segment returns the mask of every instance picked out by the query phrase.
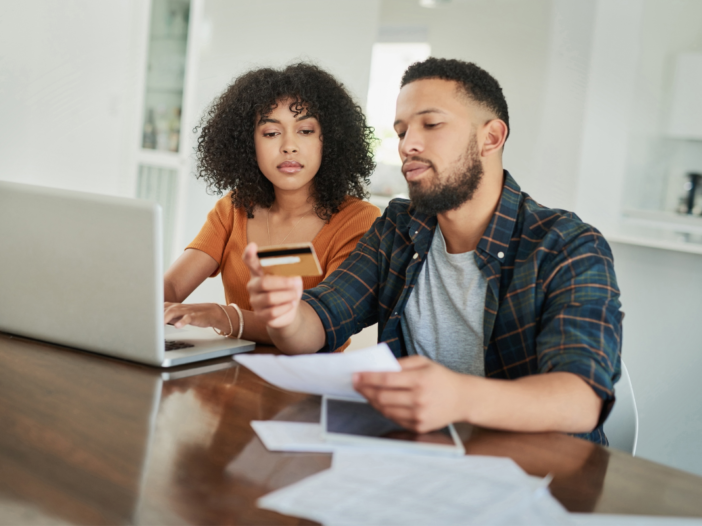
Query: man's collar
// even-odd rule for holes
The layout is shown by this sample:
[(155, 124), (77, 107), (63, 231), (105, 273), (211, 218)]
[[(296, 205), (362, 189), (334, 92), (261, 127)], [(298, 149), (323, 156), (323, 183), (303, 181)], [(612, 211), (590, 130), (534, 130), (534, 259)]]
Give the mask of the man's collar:
[[(500, 261), (503, 261), (511, 239), (517, 217), (521, 195), (521, 190), (519, 186), (506, 169), (504, 171), (504, 181), (502, 193), (496, 210), (489, 224), (478, 245), (478, 250), (488, 254)], [(424, 214), (412, 207), (409, 212), (412, 218), (409, 234), (415, 244), (415, 251), (422, 253), (428, 251), (437, 222), (437, 217)]]
[(478, 250), (489, 254), (500, 261), (504, 261), (505, 255), (510, 242), (517, 218), (521, 196), (521, 190), (519, 186), (506, 169), (504, 171), (504, 181), (502, 193), (496, 210), (478, 245)]

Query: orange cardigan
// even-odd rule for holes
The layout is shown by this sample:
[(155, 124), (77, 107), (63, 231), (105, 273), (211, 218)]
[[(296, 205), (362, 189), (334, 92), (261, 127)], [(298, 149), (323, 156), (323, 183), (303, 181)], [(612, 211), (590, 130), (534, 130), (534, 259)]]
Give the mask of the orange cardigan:
[[(246, 285), (250, 276), (249, 270), (243, 262), (242, 255), (247, 243), (247, 217), (245, 209), (235, 209), (231, 201), (231, 194), (227, 194), (217, 202), (215, 206), (209, 213), (206, 222), (195, 239), (187, 248), (197, 249), (206, 253), (218, 262), (219, 266), (211, 278), (221, 273), (227, 303), (235, 303), (245, 310), (251, 310)], [(362, 237), (380, 214), (379, 208), (369, 203), (348, 196), (337, 213), (332, 216), (312, 241), (323, 271), (323, 276), (302, 278), (304, 289), (312, 288), (333, 272), (348, 256)]]

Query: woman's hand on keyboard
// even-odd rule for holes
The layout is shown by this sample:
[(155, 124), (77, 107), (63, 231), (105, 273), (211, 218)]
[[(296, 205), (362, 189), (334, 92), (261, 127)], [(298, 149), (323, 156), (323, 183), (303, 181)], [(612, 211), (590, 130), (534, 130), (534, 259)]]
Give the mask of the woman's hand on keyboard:
[(173, 325), (177, 328), (181, 328), (187, 325), (191, 325), (199, 327), (212, 327), (217, 329), (225, 334), (230, 334), (232, 327), (238, 328), (239, 324), (238, 315), (232, 308), (226, 308), (231, 320), (231, 324), (220, 305), (213, 303), (187, 304), (164, 302), (164, 323)]

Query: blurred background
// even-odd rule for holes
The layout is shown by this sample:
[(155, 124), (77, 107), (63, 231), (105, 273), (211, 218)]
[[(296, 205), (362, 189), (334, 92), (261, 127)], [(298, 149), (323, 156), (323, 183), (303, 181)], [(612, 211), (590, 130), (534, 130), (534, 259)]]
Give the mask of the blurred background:
[[(339, 77), (364, 109), (380, 140), (376, 153), (378, 168), (371, 181), (372, 201), (382, 207), (393, 196), (406, 192), (391, 126), (400, 77), (406, 66), (429, 55), (473, 61), (490, 72), (501, 82), (510, 108), (512, 132), (505, 151), (505, 165), (525, 191), (543, 205), (573, 210), (604, 233), (613, 247), (625, 316), (623, 354), (631, 375), (641, 420), (637, 455), (702, 475), (702, 401), (698, 378), (702, 363), (702, 107), (702, 3), (698, 0), (254, 0), (5, 0), (0, 3), (0, 180), (155, 200), (164, 208), (164, 261), (169, 265), (198, 232), (216, 199), (193, 175), (194, 129), (212, 99), (245, 70), (262, 66), (281, 66), (297, 60), (312, 61)], [(189, 301), (222, 301), (221, 282), (213, 278), (196, 291)]]

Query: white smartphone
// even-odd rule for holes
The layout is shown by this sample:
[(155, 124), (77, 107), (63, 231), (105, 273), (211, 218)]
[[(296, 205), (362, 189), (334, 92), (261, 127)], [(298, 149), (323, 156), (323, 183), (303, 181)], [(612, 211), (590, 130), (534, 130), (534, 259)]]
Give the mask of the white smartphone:
[(452, 425), (427, 433), (419, 434), (408, 430), (384, 416), (365, 401), (324, 396), (322, 401), (321, 424), (323, 438), (326, 442), (371, 447), (382, 447), (409, 452), (455, 456), (465, 455), (463, 444)]

